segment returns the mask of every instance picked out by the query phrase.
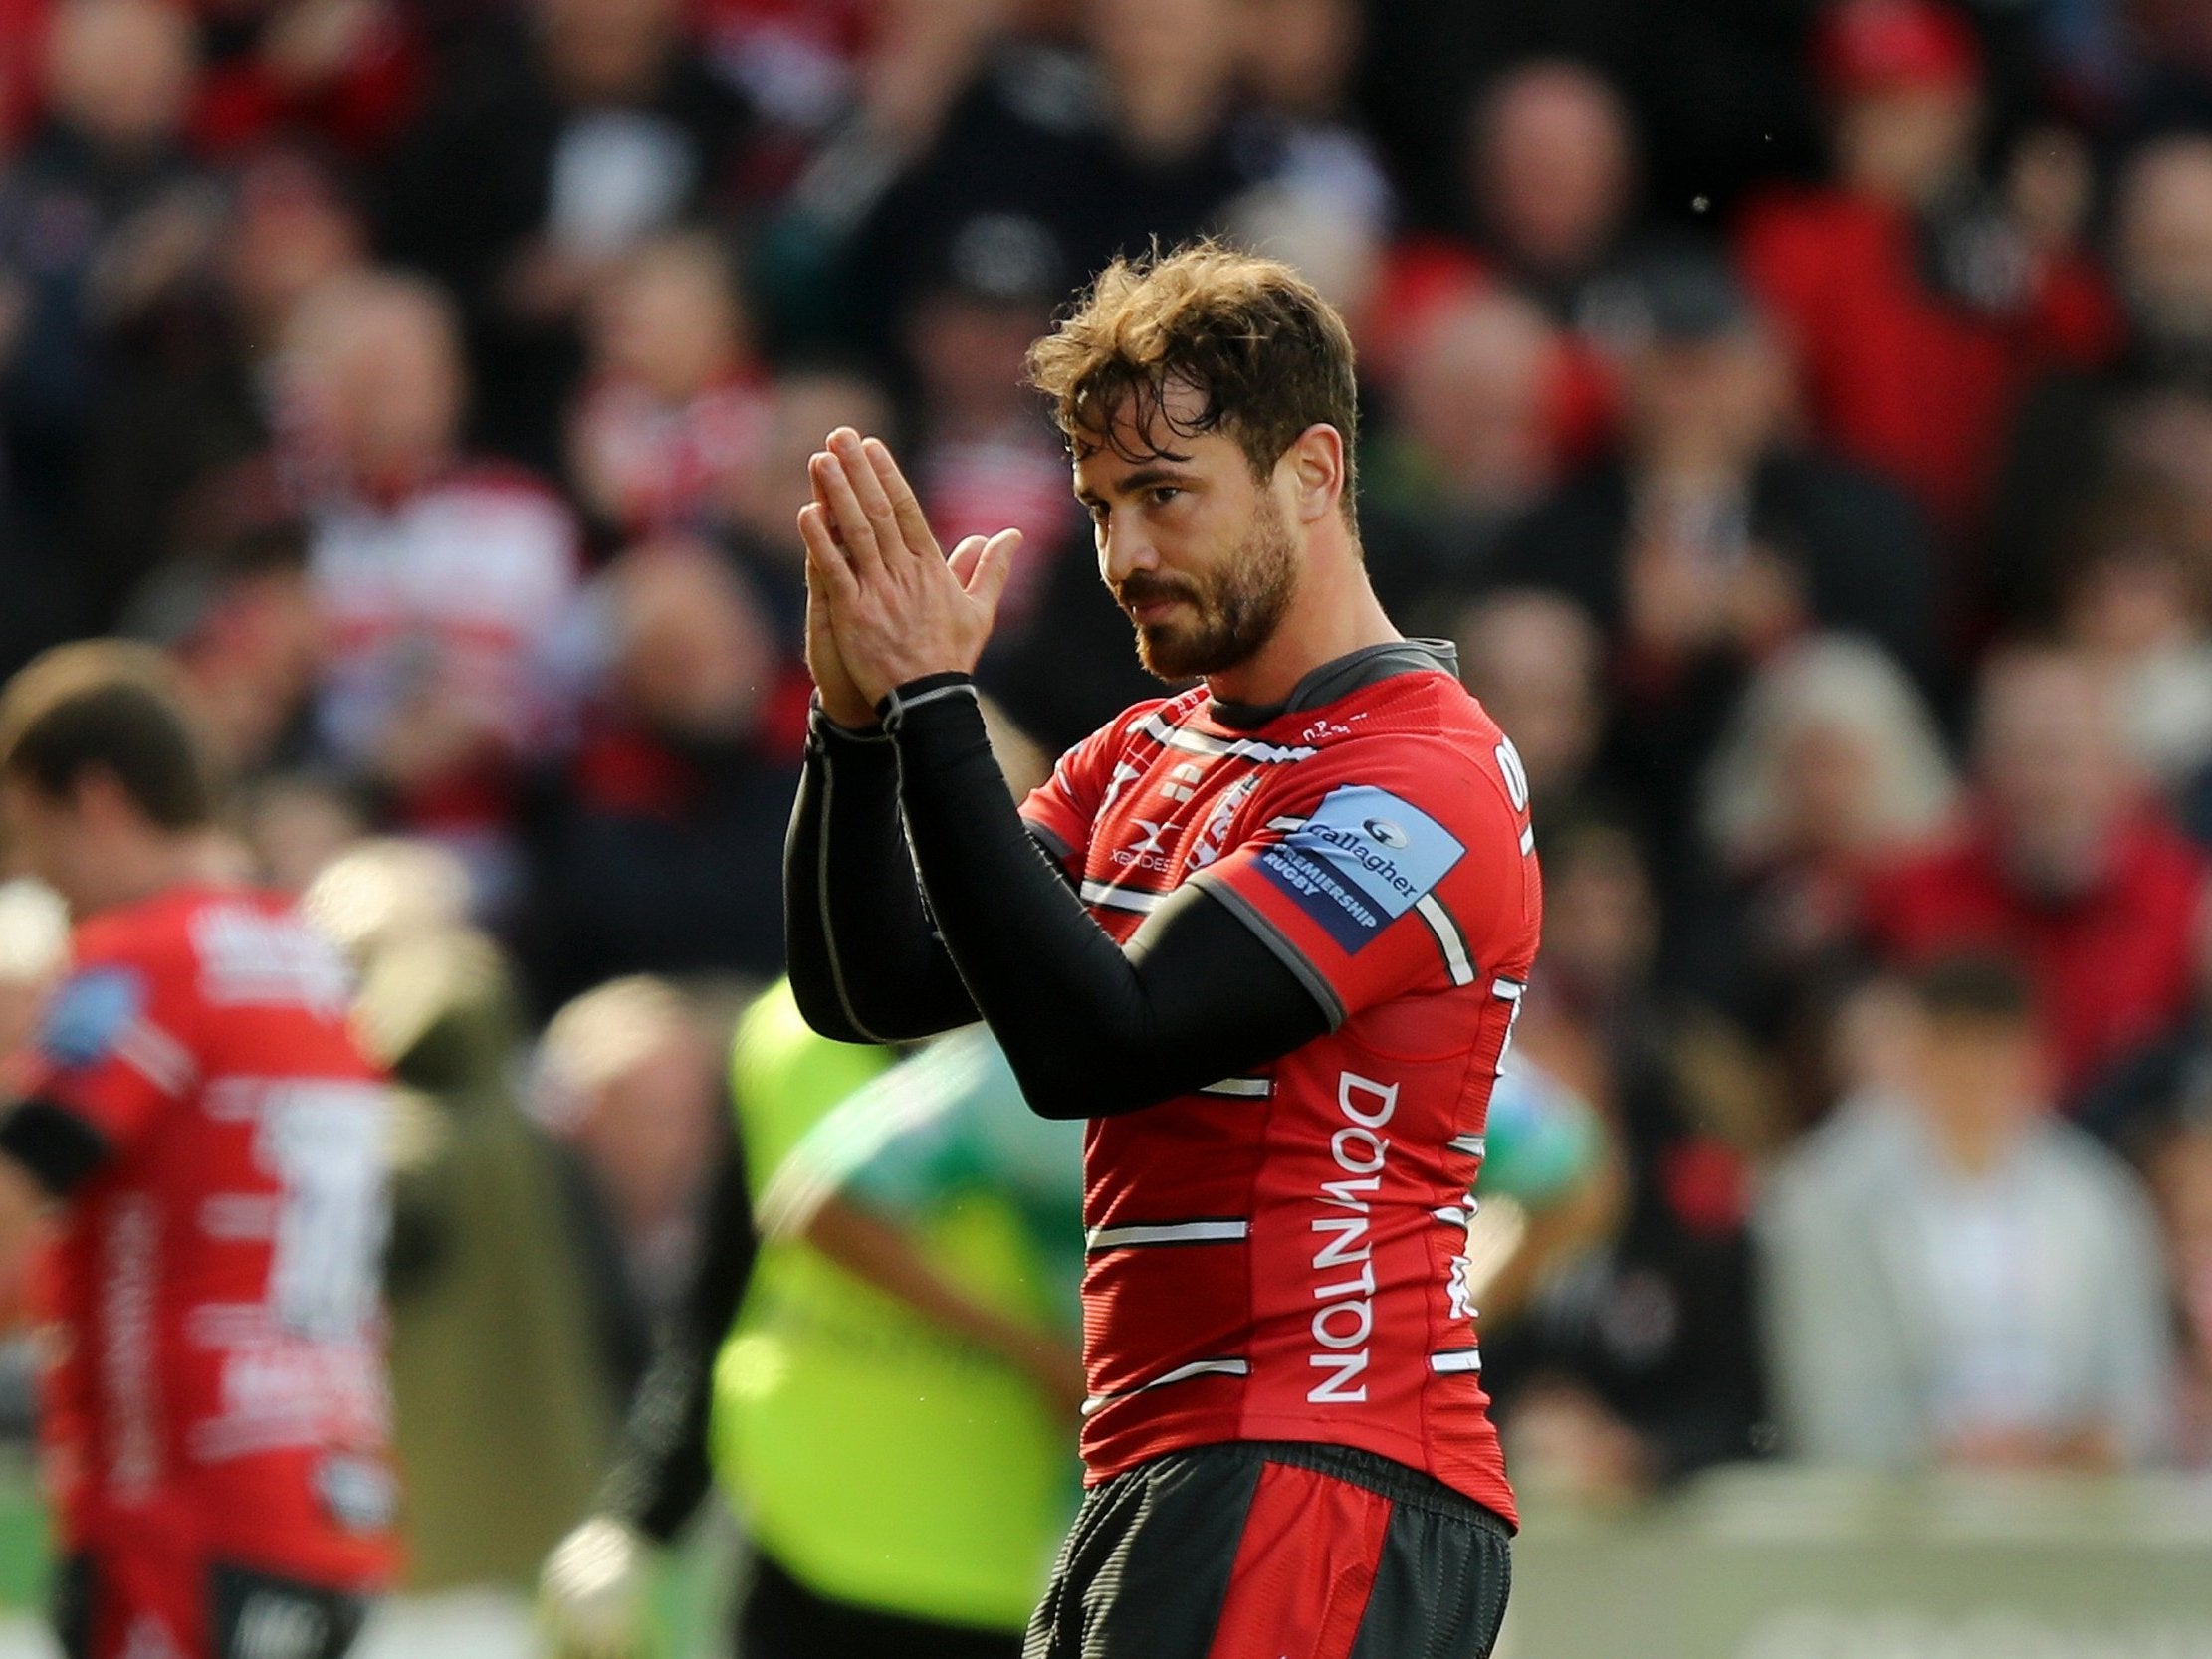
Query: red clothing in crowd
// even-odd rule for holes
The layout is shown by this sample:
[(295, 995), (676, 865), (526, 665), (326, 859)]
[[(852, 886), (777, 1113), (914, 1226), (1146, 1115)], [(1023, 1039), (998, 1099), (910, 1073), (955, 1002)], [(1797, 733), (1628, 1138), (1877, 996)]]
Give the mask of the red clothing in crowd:
[(2181, 1020), (2194, 997), (2207, 877), (2206, 858), (2158, 812), (2146, 808), (2116, 831), (2104, 880), (2077, 899), (2050, 901), (2025, 891), (2008, 877), (1993, 831), (1985, 822), (1972, 825), (1949, 845), (1896, 866), (1869, 881), (1864, 898), (1866, 924), (1875, 940), (1893, 960), (1923, 961), (1948, 950), (1993, 947), (2019, 959), (2032, 975), (2065, 1095), (2075, 1095), (2104, 1069)]
[(1799, 358), (1808, 409), (1821, 437), (1849, 457), (1885, 473), (1909, 491), (1944, 533), (1958, 537), (1974, 527), (2016, 401), (2031, 377), (2055, 363), (2094, 363), (2112, 349), (2118, 327), (2109, 295), (2088, 261), (2072, 258), (2049, 264), (2021, 315), (2010, 320), (1981, 315), (1931, 290), (1920, 273), (1915, 222), (1900, 208), (1836, 190), (1775, 195), (1750, 206), (1742, 227), (1739, 249), (1746, 278), (1784, 324)]

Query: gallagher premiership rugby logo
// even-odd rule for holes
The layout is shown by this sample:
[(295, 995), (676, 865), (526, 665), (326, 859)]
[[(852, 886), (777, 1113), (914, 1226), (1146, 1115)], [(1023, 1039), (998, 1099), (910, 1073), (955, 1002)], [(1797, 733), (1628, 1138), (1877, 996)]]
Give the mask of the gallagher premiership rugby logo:
[(1307, 820), (1260, 856), (1258, 867), (1347, 951), (1355, 951), (1422, 900), (1463, 856), (1463, 845), (1425, 811), (1391, 792), (1371, 786), (1344, 785), (1327, 795)]

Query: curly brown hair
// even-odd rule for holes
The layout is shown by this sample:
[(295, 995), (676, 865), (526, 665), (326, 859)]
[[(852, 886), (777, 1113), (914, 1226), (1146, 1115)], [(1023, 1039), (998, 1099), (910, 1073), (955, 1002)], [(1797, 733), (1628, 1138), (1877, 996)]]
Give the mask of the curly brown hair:
[[(1134, 462), (1168, 455), (1164, 448), (1135, 452), (1130, 442), (1152, 443), (1163, 432), (1186, 438), (1217, 430), (1237, 442), (1257, 478), (1263, 479), (1298, 436), (1314, 424), (1329, 424), (1343, 436), (1345, 456), (1344, 514), (1352, 518), (1356, 489), (1357, 396), (1354, 347), (1341, 315), (1313, 287), (1289, 267), (1210, 240), (1109, 265), (1053, 331), (1033, 344), (1027, 357), (1031, 383), (1053, 400), (1056, 422), (1073, 447), (1105, 447)], [(1200, 414), (1179, 421), (1166, 404), (1168, 390), (1180, 384), (1204, 394)]]

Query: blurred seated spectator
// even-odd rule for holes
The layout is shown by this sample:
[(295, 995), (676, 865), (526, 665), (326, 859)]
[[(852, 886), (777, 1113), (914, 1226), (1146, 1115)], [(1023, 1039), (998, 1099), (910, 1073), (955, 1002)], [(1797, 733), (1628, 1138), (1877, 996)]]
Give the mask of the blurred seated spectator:
[(540, 1654), (527, 1593), (544, 1553), (587, 1509), (610, 1442), (616, 1395), (593, 1345), (591, 1287), (603, 1242), (586, 1232), (587, 1216), (564, 1207), (560, 1154), (527, 1120), (515, 1095), (522, 1030), (505, 965), (491, 942), (464, 925), (467, 878), (449, 856), (422, 844), (386, 840), (360, 847), (330, 867), (303, 900), (306, 914), (346, 948), (361, 975), (354, 1020), (370, 1052), (389, 1066), (398, 1090), (393, 1154), (393, 1229), (386, 1267), (395, 1447), (401, 1472), (406, 1571), (402, 1591), (379, 1608), (356, 1650), (363, 1659), (534, 1659)]
[(2127, 755), (2108, 686), (2080, 653), (2024, 645), (1999, 651), (1984, 666), (1973, 737), (1973, 809), (1941, 845), (1873, 874), (1861, 902), (1872, 941), (1890, 960), (1909, 963), (1977, 946), (2008, 954), (2029, 972), (2054, 1064), (2052, 1095), (2062, 1105), (2076, 1105), (2089, 1085), (2178, 1024), (2191, 1006), (2206, 924), (2206, 865), (2202, 855), (2184, 840)]
[(73, 561), (82, 574), (85, 628), (111, 630), (165, 559), (196, 563), (248, 521), (277, 517), (287, 508), (272, 480), (226, 478), (227, 470), (265, 449), (279, 416), (270, 364), (282, 351), (294, 312), (307, 295), (337, 277), (365, 269), (366, 229), (357, 206), (328, 169), (299, 152), (271, 150), (242, 165), (230, 178), (217, 235), (198, 263), (131, 328), (127, 349), (111, 354), (109, 375), (92, 416), (70, 520)]
[(682, 0), (534, 0), (519, 18), (492, 13), (474, 43), (455, 51), (436, 91), (385, 168), (379, 245), (393, 262), (424, 269), (448, 285), (460, 303), (483, 395), (473, 413), (478, 437), (487, 447), (550, 472), (559, 463), (559, 418), (583, 364), (574, 326), (596, 280), (612, 261), (646, 237), (733, 201), (749, 118), (741, 94), (707, 68), (685, 33)]
[(1515, 1056), (1588, 1101), (1599, 1115), (1620, 1180), (1617, 1224), (1539, 1280), (1517, 1318), (1484, 1328), (1485, 1379), (1497, 1390), (1500, 1428), (1519, 1479), (1611, 1498), (1635, 1495), (1714, 1462), (1752, 1455), (1761, 1411), (1746, 1241), (1747, 1153), (1765, 1140), (1767, 1102), (1756, 1067), (1725, 1027), (1657, 984), (1658, 910), (1634, 837), (1603, 818), (1553, 816), (1538, 842), (1548, 886), (1544, 966), (1525, 996), (1513, 1043)]
[(54, 8), (44, 47), (45, 118), (0, 181), (0, 467), (4, 467), (12, 546), (0, 568), (11, 595), (0, 628), (0, 649), (19, 656), (82, 628), (84, 611), (104, 596), (85, 593), (77, 568), (57, 540), (74, 497), (81, 444), (103, 391), (109, 337), (131, 324), (210, 245), (217, 206), (210, 186), (182, 146), (182, 122), (197, 71), (190, 19), (168, 0), (64, 0)]
[(571, 1149), (618, 1251), (624, 1279), (620, 1394), (626, 1398), (644, 1373), (654, 1331), (675, 1314), (696, 1265), (705, 1188), (721, 1152), (724, 1126), (719, 1043), (710, 1039), (702, 1015), (674, 984), (648, 975), (632, 975), (596, 985), (556, 1011), (538, 1043), (531, 1085), (531, 1110), (548, 1132)]
[[(1240, 88), (1246, 107), (1242, 120), (1248, 139), (1274, 150), (1273, 174), (1283, 189), (1378, 240), (1394, 228), (1395, 192), (1373, 145), (1352, 116), (1350, 83), (1364, 43), (1365, 21), (1359, 0), (1246, 0), (1241, 9)], [(1307, 276), (1329, 293), (1317, 275)]]
[(1405, 627), (1444, 627), (1466, 596), (1479, 588), (1505, 531), (1559, 483), (1569, 449), (1562, 433), (1567, 346), (1534, 304), (1493, 285), (1468, 287), (1430, 306), (1422, 319), (1408, 326), (1383, 374), (1390, 416), (1375, 432), (1363, 459), (1362, 502), (1363, 536), (1379, 594)]
[[(1965, 551), (1981, 524), (1997, 456), (2017, 398), (2030, 377), (2055, 362), (2093, 362), (2108, 350), (2113, 330), (2109, 299), (2074, 237), (2081, 201), (2033, 214), (2064, 187), (2005, 202), (1987, 192), (1974, 171), (1983, 113), (1983, 62), (1972, 24), (1948, 0), (1840, 0), (1821, 17), (1814, 53), (1832, 152), (1833, 184), (1817, 189), (1779, 190), (1749, 204), (1739, 224), (1744, 270), (1784, 324), (1801, 366), (1809, 416), (1819, 437), (1906, 487), (1954, 550)], [(1945, 598), (1963, 620), (1983, 596), (1956, 567)]]
[(1618, 701), (1617, 754), (1655, 826), (1662, 869), (1686, 871), (1695, 782), (1749, 673), (1765, 656), (1809, 626), (1865, 633), (1916, 673), (1930, 673), (1935, 651), (1924, 526), (1906, 499), (1877, 478), (1792, 441), (1787, 421), (1790, 370), (1774, 331), (1719, 260), (1686, 247), (1650, 257), (1623, 298), (1625, 419), (1619, 451), (1536, 509), (1508, 533), (1493, 563), (1497, 581), (1559, 591), (1586, 607), (1605, 631)]
[(810, 488), (807, 463), (832, 428), (847, 423), (864, 432), (892, 432), (896, 412), (881, 381), (844, 358), (800, 359), (779, 369), (769, 388), (769, 422), (758, 467), (723, 477), (717, 516), (733, 542), (744, 574), (770, 615), (777, 641), (793, 655), (803, 646), (804, 547), (796, 528), (793, 501), (803, 501)]
[(430, 64), (419, 11), (401, 0), (199, 0), (207, 64), (191, 124), (196, 145), (209, 156), (226, 159), (278, 138), (316, 142), (356, 162), (374, 162), (415, 110)]
[(1639, 161), (1633, 117), (1617, 90), (1596, 70), (1567, 60), (1538, 60), (1509, 69), (1484, 91), (1470, 114), (1463, 164), (1481, 250), (1515, 288), (1542, 306), (1563, 327), (1587, 328), (1605, 277), (1618, 268), (1637, 232)]
[(628, 253), (611, 268), (593, 296), (586, 322), (588, 377), (569, 416), (569, 474), (591, 518), (624, 538), (703, 528), (732, 490), (731, 479), (759, 466), (771, 417), (768, 395), (752, 351), (751, 331), (728, 256), (711, 232), (693, 231), (653, 239)]
[(1853, 1099), (1783, 1162), (1758, 1207), (1762, 1302), (1774, 1393), (1788, 1450), (1813, 1461), (1894, 1469), (1947, 1464), (2017, 1468), (2108, 1469), (2151, 1462), (2169, 1449), (2172, 1379), (2169, 1311), (2154, 1219), (2140, 1184), (2121, 1162), (2052, 1113), (2051, 1071), (2027, 980), (2002, 958), (1963, 955), (1932, 962), (1914, 980), (1917, 1016), (1905, 1093)]
[(609, 568), (594, 590), (609, 653), (581, 715), (575, 746), (548, 776), (532, 829), (533, 881), (525, 934), (534, 994), (546, 1008), (617, 973), (725, 971), (765, 979), (779, 970), (782, 958), (780, 849), (791, 809), (809, 683), (796, 659), (779, 648), (744, 577), (717, 550), (700, 542), (668, 540), (634, 547)]
[(1224, 206), (1245, 187), (1273, 175), (1276, 158), (1241, 146), (1233, 117), (1242, 0), (1085, 0), (1074, 8), (1081, 50), (1016, 36), (1002, 43), (953, 106), (934, 142), (873, 204), (837, 259), (849, 308), (847, 332), (887, 359), (919, 286), (929, 281), (936, 230), (990, 214), (1022, 215), (1047, 227), (1073, 273), (1095, 272), (1117, 252), (1141, 252), (1156, 236), (1165, 246), (1220, 225)]
[(124, 631), (163, 646), (181, 670), (181, 689), (198, 717), (211, 753), (232, 779), (249, 781), (272, 769), (303, 764), (313, 751), (312, 709), (321, 669), (325, 630), (308, 576), (308, 527), (266, 497), (262, 479), (251, 470), (233, 470), (192, 504), (189, 549), (160, 569), (138, 592), (123, 620)]
[(2139, 1139), (2137, 1153), (2159, 1210), (2168, 1273), (2174, 1294), (2179, 1355), (2177, 1391), (2178, 1453), (2184, 1466), (2200, 1470), (2212, 1467), (2212, 1110), (2201, 1084), (2164, 1120)]
[(2067, 570), (2083, 543), (2147, 513), (2164, 516), (2155, 533), (2184, 547), (2194, 581), (2212, 567), (2212, 546), (2204, 526), (2212, 515), (2212, 136), (2192, 132), (2156, 139), (2128, 157), (2113, 185), (2111, 270), (2125, 329), (2118, 357), (2107, 366), (2052, 368), (2026, 392), (2010, 432), (1988, 534), (1992, 596), (2003, 616), (2027, 627), (2048, 624), (2056, 615)]
[(1018, 526), (1025, 537), (1002, 599), (990, 646), (995, 657), (1021, 649), (1054, 562), (1073, 551), (1076, 534), (1088, 524), (1073, 497), (1067, 448), (1025, 380), (1028, 345), (1045, 332), (1075, 279), (1052, 232), (1039, 221), (1012, 214), (983, 214), (947, 226), (937, 239), (940, 250), (934, 269), (921, 281), (903, 328), (902, 357), (914, 373), (910, 450), (916, 491), (941, 544), (950, 548), (969, 535)]
[(1568, 598), (1538, 589), (1507, 589), (1493, 593), (1465, 610), (1454, 631), (1463, 681), (1513, 742), (1527, 774), (1532, 811), (1544, 818), (1585, 806), (1604, 789), (1594, 776), (1607, 724), (1603, 639), (1588, 613)]
[(316, 714), (320, 752), (385, 792), (392, 822), (439, 838), (468, 858), (481, 906), (494, 911), (511, 899), (518, 876), (511, 830), (521, 764), (561, 730), (568, 698), (553, 665), (576, 584), (577, 530), (565, 506), (534, 478), (513, 468), (474, 462), (458, 446), (466, 383), (452, 311), (437, 290), (418, 279), (383, 274), (340, 279), (307, 301), (296, 320), (288, 361), (298, 454), (277, 458), (299, 480), (310, 529), (309, 577), (327, 636)]
[(2094, 664), (2107, 683), (2125, 747), (2144, 775), (2177, 801), (2190, 828), (2202, 835), (2205, 770), (2212, 757), (2212, 561), (2197, 556), (2197, 516), (2179, 494), (2151, 477), (2113, 478), (2103, 499), (2085, 524), (2059, 576), (2059, 634)]
[(1701, 783), (1699, 826), (1711, 886), (1687, 909), (1676, 940), (1678, 968), (1685, 981), (1765, 1044), (1783, 1044), (1801, 1113), (1824, 1103), (1826, 1033), (1820, 1016), (1861, 953), (1860, 896), (1867, 876), (1930, 845), (1951, 828), (1959, 791), (1935, 722), (1907, 676), (1878, 647), (1850, 635), (1819, 634), (1795, 640), (1759, 668)]

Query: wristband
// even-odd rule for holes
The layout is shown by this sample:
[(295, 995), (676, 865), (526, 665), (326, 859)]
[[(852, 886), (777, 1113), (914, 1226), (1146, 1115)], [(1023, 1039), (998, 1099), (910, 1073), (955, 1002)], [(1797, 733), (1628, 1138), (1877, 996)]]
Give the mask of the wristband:
[(883, 732), (894, 735), (911, 712), (928, 704), (956, 697), (977, 698), (977, 692), (971, 676), (961, 672), (947, 672), (922, 677), (893, 689), (875, 706)]

